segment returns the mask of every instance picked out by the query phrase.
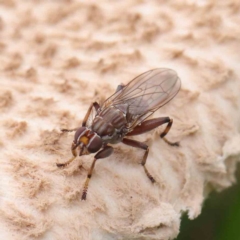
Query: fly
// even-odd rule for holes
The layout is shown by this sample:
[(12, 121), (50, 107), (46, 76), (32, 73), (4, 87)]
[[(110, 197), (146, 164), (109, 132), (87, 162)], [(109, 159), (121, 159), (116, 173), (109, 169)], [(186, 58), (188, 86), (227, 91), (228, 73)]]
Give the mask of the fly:
[[(106, 100), (101, 105), (96, 102), (91, 104), (86, 114), (81, 127), (73, 129), (62, 129), (63, 132), (68, 132), (75, 131), (75, 134), (71, 149), (73, 157), (65, 163), (57, 163), (57, 167), (64, 167), (74, 160), (78, 156), (95, 153), (94, 159), (90, 168), (84, 185), (81, 199), (86, 200), (87, 193), (89, 182), (91, 178), (96, 161), (100, 159), (108, 157), (113, 153), (113, 148), (108, 144), (115, 144), (121, 142), (132, 147), (143, 149), (145, 151), (141, 163), (148, 178), (153, 184), (155, 180), (146, 167), (146, 162), (149, 151), (149, 147), (144, 143), (126, 137), (142, 134), (158, 127), (163, 124), (167, 124), (166, 128), (159, 136), (170, 145), (175, 146), (180, 145), (176, 142), (170, 142), (165, 137), (172, 125), (173, 120), (168, 117), (162, 117), (145, 120), (150, 116), (158, 109), (173, 99), (180, 89), (182, 83), (174, 70), (163, 68), (158, 68), (143, 73), (135, 78), (126, 85), (121, 84), (117, 88), (115, 93)], [(76, 152), (78, 148), (79, 153)]]

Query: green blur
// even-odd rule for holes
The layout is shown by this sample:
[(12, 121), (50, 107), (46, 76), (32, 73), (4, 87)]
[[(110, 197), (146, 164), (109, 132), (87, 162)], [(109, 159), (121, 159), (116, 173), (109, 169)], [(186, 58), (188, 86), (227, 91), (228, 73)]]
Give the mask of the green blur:
[(238, 178), (237, 183), (233, 186), (219, 193), (213, 192), (204, 203), (203, 207), (202, 212), (198, 218), (194, 220), (189, 220), (186, 215), (183, 216), (180, 230), (180, 234), (176, 240), (240, 240), (240, 165), (236, 174)]

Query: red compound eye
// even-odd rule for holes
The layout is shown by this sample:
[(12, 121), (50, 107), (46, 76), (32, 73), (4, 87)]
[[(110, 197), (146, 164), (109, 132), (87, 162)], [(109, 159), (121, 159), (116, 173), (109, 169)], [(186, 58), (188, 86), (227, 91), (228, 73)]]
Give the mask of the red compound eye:
[(94, 134), (93, 138), (92, 136), (87, 146), (87, 148), (90, 153), (94, 153), (98, 151), (102, 146), (103, 142), (101, 138), (98, 135)]

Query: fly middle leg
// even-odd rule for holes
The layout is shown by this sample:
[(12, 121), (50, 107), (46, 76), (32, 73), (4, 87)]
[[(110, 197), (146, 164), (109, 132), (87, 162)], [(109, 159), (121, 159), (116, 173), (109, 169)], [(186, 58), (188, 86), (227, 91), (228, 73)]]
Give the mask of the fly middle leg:
[(150, 180), (152, 183), (156, 182), (152, 175), (151, 175), (146, 167), (147, 166), (145, 166), (149, 151), (149, 148), (145, 143), (139, 142), (135, 140), (125, 138), (121, 141), (125, 144), (133, 147), (140, 148), (144, 150), (145, 150), (145, 152), (143, 158), (141, 162), (141, 166), (142, 165), (147, 176)]

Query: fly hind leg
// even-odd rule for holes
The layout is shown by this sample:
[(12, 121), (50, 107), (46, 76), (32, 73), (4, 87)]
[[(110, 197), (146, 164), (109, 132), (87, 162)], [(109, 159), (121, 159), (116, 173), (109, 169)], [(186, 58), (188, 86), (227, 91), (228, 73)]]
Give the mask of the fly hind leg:
[(163, 124), (168, 123), (165, 129), (160, 135), (161, 138), (167, 143), (172, 146), (179, 146), (179, 143), (177, 142), (171, 142), (165, 138), (171, 127), (173, 122), (173, 120), (168, 117), (159, 117), (161, 118), (156, 118), (148, 120), (145, 121), (141, 123), (142, 124), (137, 126), (133, 129), (134, 130), (130, 132), (125, 136), (132, 136), (141, 134), (147, 132), (156, 128)]
[(141, 166), (142, 165), (147, 176), (149, 178), (152, 183), (156, 182), (152, 175), (151, 175), (146, 167), (147, 166), (145, 166), (149, 151), (149, 147), (145, 144), (141, 142), (140, 142), (130, 139), (125, 138), (121, 141), (125, 144), (133, 147), (140, 148), (144, 150), (145, 150), (145, 152), (143, 158), (141, 162)]
[(169, 121), (165, 129), (160, 135), (161, 138), (168, 144), (172, 146), (180, 146), (179, 142), (172, 142), (165, 138), (166, 135), (169, 131), (172, 125), (173, 121), (173, 119), (169, 119)]

